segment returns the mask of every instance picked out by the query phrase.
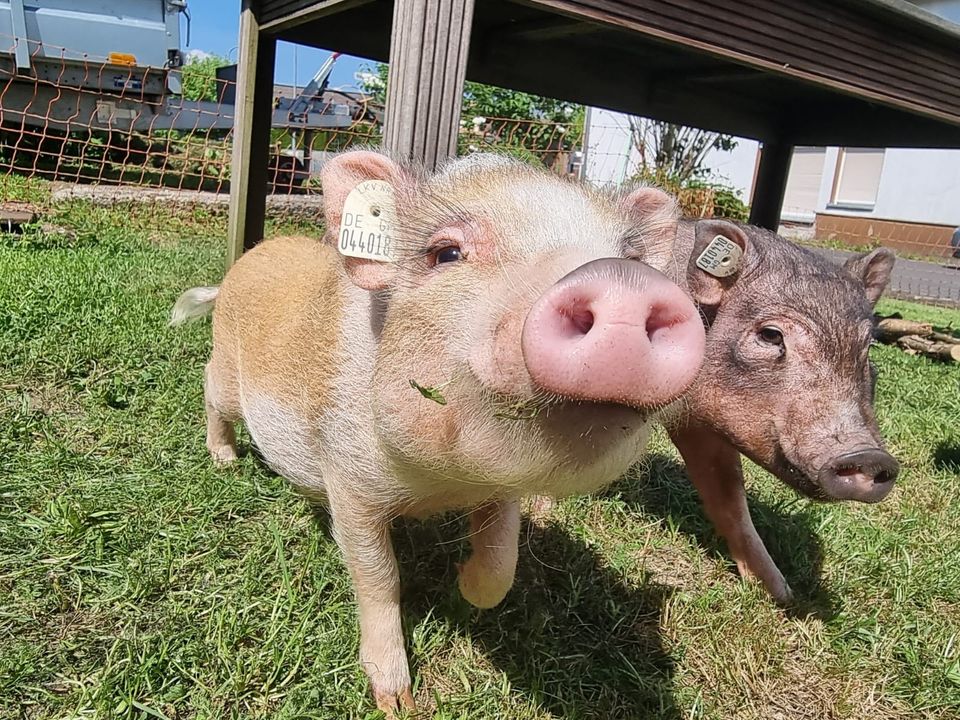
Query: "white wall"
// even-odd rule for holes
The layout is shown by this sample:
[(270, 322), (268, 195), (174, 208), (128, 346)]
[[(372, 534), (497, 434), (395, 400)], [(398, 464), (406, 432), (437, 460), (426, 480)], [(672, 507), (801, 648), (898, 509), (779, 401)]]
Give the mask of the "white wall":
[[(812, 222), (815, 212), (932, 224), (960, 226), (960, 150), (914, 149), (891, 148), (886, 150), (876, 202), (872, 209), (856, 209), (832, 206), (831, 197), (839, 152), (835, 146), (825, 150), (820, 187), (814, 207), (784, 207), (784, 219)], [(632, 145), (628, 118), (625, 114), (591, 108), (588, 117), (584, 178), (598, 185), (619, 185), (634, 175), (639, 167), (639, 154)], [(706, 161), (714, 180), (725, 182), (738, 190), (745, 201), (750, 201), (759, 143), (748, 139), (739, 139), (737, 147), (729, 152), (711, 151)], [(800, 193), (807, 201), (812, 201), (813, 193)], [(799, 178), (792, 178), (788, 182), (788, 191)], [(815, 178), (807, 178), (805, 182), (815, 182)]]
[[(640, 166), (640, 155), (632, 143), (628, 115), (596, 108), (590, 108), (587, 123), (587, 143), (584, 170), (585, 179), (600, 186), (619, 185), (637, 173)], [(738, 138), (737, 148), (729, 152), (711, 151), (707, 156), (704, 165), (712, 170), (710, 179), (730, 185), (739, 192), (742, 199), (748, 203), (751, 195), (759, 143), (751, 139)]]
[(722, 182), (740, 191), (740, 197), (749, 204), (753, 191), (753, 185), (757, 163), (760, 144), (755, 140), (744, 138), (737, 138), (737, 145), (732, 151), (726, 152), (714, 150), (709, 153), (705, 162), (706, 167), (711, 169), (711, 176), (713, 180)]
[(818, 212), (932, 224), (960, 226), (960, 150), (887, 148), (885, 152), (876, 202), (872, 209), (865, 210), (831, 206), (831, 196), (839, 149), (827, 148), (817, 210)]
[(586, 144), (583, 171), (583, 178), (599, 186), (615, 186), (621, 184), (635, 174), (639, 159), (639, 153), (633, 146), (627, 115), (598, 108), (588, 108), (586, 122)]

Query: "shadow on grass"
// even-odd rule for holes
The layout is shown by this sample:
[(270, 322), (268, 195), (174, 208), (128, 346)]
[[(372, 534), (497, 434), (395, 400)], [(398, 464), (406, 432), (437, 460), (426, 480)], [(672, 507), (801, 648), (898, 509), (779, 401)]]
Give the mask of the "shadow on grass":
[[(432, 519), (426, 521), (402, 520), (395, 525), (394, 544), (400, 566), (404, 625), (408, 635), (425, 618), (435, 613), (450, 620), (461, 634), (467, 635), (509, 679), (512, 686), (544, 710), (558, 716), (591, 718), (682, 717), (673, 698), (674, 659), (668, 654), (659, 630), (662, 608), (674, 589), (648, 580), (635, 585), (605, 565), (603, 558), (584, 542), (559, 525), (524, 522), (516, 582), (501, 605), (489, 611), (477, 611), (459, 596), (454, 558), (468, 553), (465, 518)], [(761, 538), (793, 589), (796, 599), (787, 614), (832, 619), (840, 609), (838, 600), (821, 581), (823, 550), (808, 512), (797, 512), (748, 496), (751, 515)], [(622, 479), (606, 492), (618, 496), (637, 514), (669, 519), (675, 527), (718, 556), (728, 557), (721, 539), (717, 537), (681, 464), (671, 456), (652, 453), (639, 474)], [(330, 518), (323, 506), (313, 505), (314, 519), (329, 537)], [(957, 448), (943, 449), (948, 462), (957, 462)], [(412, 671), (417, 674), (416, 658), (411, 657)]]
[[(438, 614), (451, 620), (461, 634), (468, 635), (509, 679), (512, 686), (549, 713), (562, 717), (615, 718), (655, 717), (670, 720), (681, 717), (672, 695), (674, 662), (663, 646), (659, 629), (661, 610), (673, 588), (648, 581), (636, 587), (605, 566), (599, 554), (560, 526), (523, 522), (516, 582), (504, 601), (493, 610), (477, 611), (459, 595), (454, 560), (467, 557), (466, 518), (451, 516), (420, 521), (402, 519), (395, 524), (393, 536), (401, 574), (401, 601), (409, 651), (411, 631), (427, 616)], [(311, 513), (322, 532), (332, 540), (331, 516), (322, 504), (310, 503)], [(273, 473), (254, 445), (250, 451), (264, 471)], [(414, 675), (419, 673), (415, 657), (409, 656)]]
[[(789, 615), (802, 617), (814, 616), (827, 621), (835, 616), (840, 608), (839, 600), (823, 583), (821, 573), (823, 550), (812, 520), (807, 512), (787, 512), (778, 505), (768, 503), (751, 496), (748, 490), (750, 513), (759, 534), (773, 559), (794, 591), (795, 602), (785, 610)], [(647, 456), (639, 477), (628, 477), (613, 485), (609, 492), (618, 494), (631, 508), (657, 518), (667, 518), (683, 533), (691, 537), (702, 547), (729, 560), (725, 545), (705, 515), (695, 489), (687, 476), (683, 465), (672, 457), (655, 453)], [(736, 566), (730, 561), (730, 571), (737, 574)], [(811, 502), (797, 498), (800, 503)]]
[(960, 473), (960, 444), (956, 441), (941, 441), (935, 448), (933, 456), (933, 464), (937, 469)]
[[(525, 523), (521, 531), (521, 549), (516, 582), (504, 601), (492, 610), (476, 611), (459, 596), (451, 550), (465, 531), (464, 523), (406, 522), (399, 524), (396, 543), (403, 580), (403, 603), (408, 629), (432, 612), (449, 618), (509, 679), (512, 687), (543, 709), (559, 717), (606, 718), (680, 718), (673, 696), (674, 661), (664, 648), (659, 629), (661, 610), (672, 589), (649, 581), (635, 587), (603, 564), (603, 559), (582, 541), (559, 526)], [(466, 541), (459, 544), (466, 554)]]

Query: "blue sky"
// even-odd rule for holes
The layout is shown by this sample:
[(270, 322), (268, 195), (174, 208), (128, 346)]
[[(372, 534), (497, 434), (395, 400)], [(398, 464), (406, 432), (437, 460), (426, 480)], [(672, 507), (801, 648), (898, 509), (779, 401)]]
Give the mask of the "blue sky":
[[(185, 22), (181, 22), (181, 43), (183, 51), (198, 50), (226, 57), (236, 63), (240, 0), (187, 0), (191, 18), (190, 46), (186, 45)], [(275, 78), (276, 83), (305, 85), (324, 61), (329, 57), (330, 51), (282, 42), (278, 44)], [(366, 60), (342, 55), (334, 67), (329, 87), (345, 89), (357, 86), (354, 75), (364, 64), (373, 64)]]

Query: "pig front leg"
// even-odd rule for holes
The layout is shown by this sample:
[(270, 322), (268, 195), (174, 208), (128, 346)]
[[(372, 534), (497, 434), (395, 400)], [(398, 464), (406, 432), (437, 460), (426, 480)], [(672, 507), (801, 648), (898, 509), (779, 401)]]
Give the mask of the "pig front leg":
[(513, 584), (518, 556), (518, 540), (520, 524), (520, 514), (519, 503), (515, 501), (489, 503), (473, 510), (470, 514), (470, 539), (472, 554), (459, 568), (459, 586), (462, 596), (474, 606), (482, 609), (491, 608), (500, 603)]
[(357, 600), (361, 637), (360, 657), (362, 665), (369, 678), (377, 706), (390, 719), (398, 708), (415, 709), (401, 623), (399, 571), (390, 536), (390, 525), (388, 521), (354, 501), (347, 501), (330, 495), (334, 534), (352, 577)]
[(725, 540), (742, 576), (759, 578), (769, 592), (778, 603), (787, 604), (792, 600), (792, 591), (766, 549), (754, 526), (747, 506), (740, 455), (738, 451), (716, 432), (696, 424), (669, 429), (670, 437), (685, 461), (689, 477), (699, 493), (706, 513), (718, 532)]

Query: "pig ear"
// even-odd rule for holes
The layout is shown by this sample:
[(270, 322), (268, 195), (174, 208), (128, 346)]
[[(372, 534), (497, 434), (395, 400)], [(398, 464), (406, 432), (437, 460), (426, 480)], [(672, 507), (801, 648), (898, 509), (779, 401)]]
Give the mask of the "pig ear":
[[(370, 180), (380, 180), (388, 182), (397, 189), (408, 178), (401, 168), (389, 158), (379, 153), (370, 151), (351, 151), (336, 156), (324, 164), (321, 171), (321, 180), (326, 228), (325, 241), (335, 244), (347, 196), (359, 183)], [(352, 282), (361, 288), (372, 291), (385, 289), (391, 284), (395, 269), (392, 264), (375, 260), (342, 256), (344, 267)]]
[[(719, 305), (725, 292), (735, 283), (750, 251), (750, 243), (745, 233), (737, 225), (721, 220), (698, 220), (695, 226), (695, 239), (693, 251), (690, 257), (687, 272), (687, 278), (690, 294), (698, 304), (712, 306)], [(719, 237), (727, 239), (740, 248), (741, 255), (733, 269), (714, 268), (712, 273), (697, 263), (703, 253)]]
[(638, 187), (621, 199), (621, 206), (639, 229), (638, 247), (634, 248), (639, 259), (659, 270), (664, 270), (672, 256), (674, 242), (677, 231), (679, 217), (678, 206), (675, 198), (660, 189), (652, 187)]
[(844, 268), (860, 281), (864, 285), (865, 294), (872, 307), (882, 295), (889, 281), (895, 261), (895, 254), (890, 250), (882, 247), (865, 254), (851, 257), (844, 263)]

